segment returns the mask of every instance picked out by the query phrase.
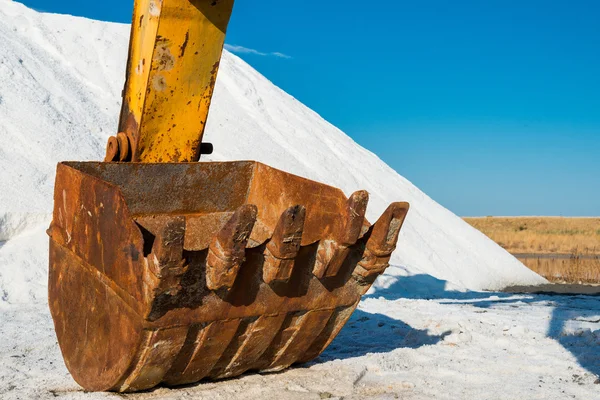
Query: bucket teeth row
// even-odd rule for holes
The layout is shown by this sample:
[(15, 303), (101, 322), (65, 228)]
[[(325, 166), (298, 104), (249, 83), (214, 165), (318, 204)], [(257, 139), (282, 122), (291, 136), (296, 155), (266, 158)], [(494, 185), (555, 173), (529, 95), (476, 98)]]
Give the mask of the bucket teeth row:
[[(393, 203), (369, 230), (365, 224), (365, 215), (368, 199), (368, 192), (360, 191), (353, 194), (347, 202), (340, 228), (332, 234), (332, 238), (320, 240), (317, 248), (312, 269), (313, 275), (320, 279), (331, 278), (337, 276), (360, 238), (364, 236), (366, 244), (361, 245), (362, 254), (354, 275), (363, 278), (381, 273), (388, 267), (391, 254), (395, 249), (399, 233), (408, 209), (407, 203)], [(206, 288), (214, 291), (232, 288), (246, 259), (246, 249), (249, 245), (250, 237), (258, 216), (257, 206), (253, 205), (244, 205), (237, 209), (225, 224), (211, 240), (206, 260)], [(153, 222), (156, 236), (148, 260), (149, 268), (157, 282), (153, 285), (155, 295), (167, 294), (173, 296), (179, 292), (180, 288), (179, 282), (188, 269), (183, 258), (183, 253), (186, 231), (186, 217), (170, 217)], [(272, 235), (264, 247), (263, 256), (262, 280), (268, 284), (277, 282), (285, 283), (290, 281), (301, 247), (306, 218), (306, 207), (299, 205), (295, 205), (285, 210), (279, 218)]]
[(224, 288), (232, 288), (242, 263), (245, 261), (245, 249), (252, 230), (256, 221), (258, 211), (256, 206), (247, 204), (240, 207), (233, 215), (212, 241), (210, 245), (207, 260), (206, 273), (207, 287), (212, 290), (218, 290)]
[[(332, 234), (332, 238), (323, 239), (319, 242), (312, 273), (319, 279), (330, 278), (338, 275), (352, 248), (363, 234), (369, 235), (355, 275), (365, 277), (382, 273), (388, 267), (391, 254), (395, 249), (399, 233), (408, 209), (407, 203), (392, 203), (367, 234), (364, 223), (369, 194), (365, 191), (357, 191), (348, 199), (340, 228)], [(206, 287), (211, 290), (231, 289), (245, 260), (246, 248), (258, 216), (257, 207), (253, 205), (244, 205), (237, 210), (213, 238), (209, 247), (206, 264)], [(288, 282), (292, 276), (296, 259), (300, 251), (306, 217), (306, 207), (299, 205), (295, 205), (285, 210), (280, 217), (271, 238), (265, 246), (263, 254), (264, 260), (262, 275), (264, 283)], [(152, 271), (161, 280), (159, 293), (178, 294), (178, 280), (187, 269), (182, 258), (182, 254), (185, 232), (185, 218), (170, 218), (157, 234), (149, 262)]]
[(374, 225), (370, 228), (370, 235), (366, 245), (362, 260), (358, 263), (355, 273), (363, 277), (367, 277), (382, 273), (389, 265), (389, 261), (398, 241), (399, 234), (409, 209), (408, 203), (401, 202), (397, 202), (391, 204)]
[(344, 222), (339, 230), (333, 233), (333, 237), (320, 241), (317, 253), (317, 258), (313, 272), (315, 276), (321, 279), (327, 277), (332, 277), (337, 275), (346, 258), (349, 253), (349, 247), (355, 244), (359, 238), (364, 224), (366, 211), (369, 198), (368, 192), (364, 191), (357, 191), (350, 196), (345, 209)]

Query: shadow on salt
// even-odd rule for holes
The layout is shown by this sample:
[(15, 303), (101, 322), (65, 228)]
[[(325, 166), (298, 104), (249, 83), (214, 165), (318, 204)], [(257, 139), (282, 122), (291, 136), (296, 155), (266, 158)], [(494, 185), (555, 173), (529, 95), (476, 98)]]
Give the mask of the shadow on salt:
[[(401, 277), (387, 288), (379, 288), (364, 298), (384, 298), (388, 300), (408, 299), (441, 300), (439, 304), (468, 304), (474, 307), (486, 309), (508, 304), (519, 305), (528, 305), (541, 302), (551, 302), (554, 306), (546, 335), (559, 343), (576, 358), (581, 366), (596, 376), (600, 376), (600, 329), (595, 331), (587, 330), (570, 332), (567, 325), (569, 321), (579, 321), (600, 323), (600, 296), (532, 294), (515, 297), (514, 293), (469, 291), (463, 292), (446, 290), (447, 282), (424, 274)], [(428, 345), (433, 345), (443, 340), (451, 332), (446, 332), (439, 335), (429, 335), (428, 331), (416, 329), (400, 320), (394, 319), (384, 315), (370, 313), (357, 309), (350, 320), (327, 350), (320, 357), (317, 362), (357, 357), (370, 353), (390, 352), (398, 348), (417, 348)], [(373, 336), (373, 332), (377, 332), (376, 341)]]

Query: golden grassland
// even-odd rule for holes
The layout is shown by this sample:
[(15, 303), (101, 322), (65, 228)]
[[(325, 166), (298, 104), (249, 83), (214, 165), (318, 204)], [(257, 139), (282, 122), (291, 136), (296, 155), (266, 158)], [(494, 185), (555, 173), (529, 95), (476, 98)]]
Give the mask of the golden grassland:
[(481, 218), (464, 218), (467, 222), (485, 234), (511, 253), (516, 255), (528, 267), (552, 282), (583, 283), (600, 283), (600, 218), (527, 217), (485, 217)]
[(484, 217), (480, 218), (463, 218), (467, 222), (485, 234), (509, 252), (515, 254), (574, 254), (581, 255), (600, 254), (600, 218), (575, 218), (553, 217)]
[(545, 258), (529, 257), (525, 258), (517, 257), (522, 263), (535, 272), (541, 275), (551, 282), (558, 283), (600, 284), (600, 258), (581, 258), (576, 256), (567, 259)]

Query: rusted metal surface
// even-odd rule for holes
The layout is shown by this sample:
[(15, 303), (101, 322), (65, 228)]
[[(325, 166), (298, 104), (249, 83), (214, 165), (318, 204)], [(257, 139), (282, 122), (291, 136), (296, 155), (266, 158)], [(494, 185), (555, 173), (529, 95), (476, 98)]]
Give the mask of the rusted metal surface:
[(257, 208), (253, 205), (247, 204), (238, 208), (229, 220), (214, 237), (209, 248), (206, 263), (206, 285), (209, 290), (218, 290), (223, 288), (228, 289), (232, 288), (237, 276), (242, 263), (245, 261), (245, 250), (252, 230), (256, 221), (257, 215)]
[(49, 302), (59, 342), (68, 370), (86, 390), (139, 391), (161, 384), (176, 385), (235, 376), (251, 370), (274, 371), (317, 357), (334, 339), (376, 277), (385, 270), (409, 207), (407, 203), (393, 203), (373, 227), (364, 218), (368, 197), (366, 192), (356, 192), (348, 200), (340, 190), (298, 177), (255, 162), (156, 164), (118, 163), (60, 163), (57, 169), (53, 222), (49, 230), (50, 244)]
[(336, 230), (331, 233), (331, 237), (320, 241), (314, 271), (315, 276), (320, 278), (336, 276), (348, 254), (350, 246), (354, 245), (362, 232), (368, 200), (368, 194), (365, 190), (353, 193), (343, 210), (342, 219), (342, 224), (337, 225)]
[(268, 284), (275, 282), (287, 282), (291, 278), (295, 262), (294, 261), (299, 252), (303, 233), (306, 210), (304, 206), (296, 205), (285, 210), (278, 222), (272, 236), (265, 249), (264, 255), (263, 276), (263, 280)]

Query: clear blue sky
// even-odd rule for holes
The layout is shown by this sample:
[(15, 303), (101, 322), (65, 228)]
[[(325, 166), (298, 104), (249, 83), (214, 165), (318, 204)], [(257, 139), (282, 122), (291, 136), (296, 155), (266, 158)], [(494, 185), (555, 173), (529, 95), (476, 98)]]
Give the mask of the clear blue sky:
[[(600, 215), (600, 1), (588, 0), (492, 0), (488, 1), (438, 0), (368, 2), (355, 0), (237, 0), (226, 43), (256, 50), (264, 55), (245, 53), (240, 55), (268, 78), (353, 137), (442, 204), (461, 215)], [(37, 9), (121, 22), (130, 21), (133, 0), (105, 0), (101, 2), (54, 0), (24, 0), (27, 5)], [(286, 54), (289, 58), (268, 54), (274, 52)]]

